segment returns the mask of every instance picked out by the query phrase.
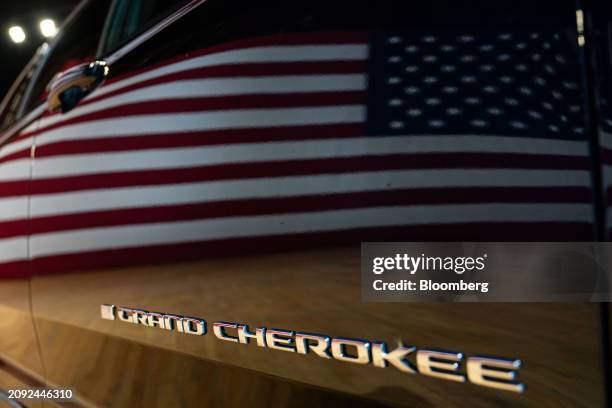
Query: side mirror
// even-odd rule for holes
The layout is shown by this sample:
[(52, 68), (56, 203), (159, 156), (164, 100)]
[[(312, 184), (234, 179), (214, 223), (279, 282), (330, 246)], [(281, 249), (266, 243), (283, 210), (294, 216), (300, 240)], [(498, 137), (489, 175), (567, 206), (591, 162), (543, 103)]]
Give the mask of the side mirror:
[(50, 81), (48, 87), (47, 106), (48, 110), (53, 111), (60, 109), (64, 113), (74, 108), (78, 103), (82, 99), (92, 91), (108, 76), (109, 68), (104, 61), (96, 61), (91, 63), (76, 66), (58, 74)]

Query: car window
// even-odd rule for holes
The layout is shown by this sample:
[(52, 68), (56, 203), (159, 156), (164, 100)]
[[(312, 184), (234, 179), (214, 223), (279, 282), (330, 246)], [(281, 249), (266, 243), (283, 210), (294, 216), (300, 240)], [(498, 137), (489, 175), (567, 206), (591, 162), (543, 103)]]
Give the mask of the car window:
[[(575, 25), (575, 16), (567, 11), (575, 8), (570, 0), (557, 1), (558, 7), (551, 7), (552, 0), (537, 2), (526, 0), (502, 0), (494, 2), (474, 0), (475, 7), (466, 7), (462, 2), (454, 3), (443, 0), (431, 0), (427, 2), (413, 2), (402, 0), (380, 0), (376, 3), (367, 1), (339, 0), (332, 2), (324, 0), (313, 0), (306, 2), (294, 2), (283, 0), (248, 1), (244, 0), (208, 0), (199, 7), (140, 46), (112, 67), (110, 76), (115, 76), (153, 64), (178, 55), (183, 55), (195, 50), (245, 38), (295, 32), (350, 30), (384, 31), (405, 30), (407, 26), (414, 31), (465, 29), (497, 30), (501, 27), (520, 28), (537, 28), (567, 26)], [(446, 9), (446, 13), (440, 13), (440, 9)]]
[(32, 86), (25, 109), (26, 112), (31, 110), (44, 101), (46, 94), (46, 87), (54, 75), (79, 64), (94, 61), (98, 45), (110, 5), (111, 0), (90, 0), (73, 20), (66, 27), (62, 27), (55, 41), (50, 47), (50, 54)]
[(104, 36), (99, 54), (103, 55), (115, 50), (147, 29), (171, 13), (189, 2), (188, 0), (116, 0), (113, 5), (106, 28)]
[(4, 130), (16, 122), (18, 118), (18, 111), (34, 72), (39, 62), (46, 51), (48, 45), (44, 44), (38, 50), (20, 74), (13, 84), (0, 104), (0, 130)]

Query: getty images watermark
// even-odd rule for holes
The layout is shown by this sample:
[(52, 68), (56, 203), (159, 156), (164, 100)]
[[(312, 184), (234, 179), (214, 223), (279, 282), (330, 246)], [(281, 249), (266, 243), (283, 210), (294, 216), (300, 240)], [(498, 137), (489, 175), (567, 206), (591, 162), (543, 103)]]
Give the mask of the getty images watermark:
[(430, 243), (396, 242), (392, 243), (363, 243), (361, 252), (362, 298), (365, 302), (388, 301), (429, 301), (484, 302), (611, 301), (612, 295), (610, 265), (612, 265), (612, 243), (547, 243), (523, 242), (501, 243)]
[[(372, 273), (379, 275), (386, 272), (401, 271), (414, 275), (419, 271), (425, 272), (444, 271), (459, 274), (476, 270), (481, 271), (485, 269), (486, 253), (479, 257), (426, 256), (424, 253), (419, 256), (411, 256), (405, 253), (401, 254), (397, 253), (392, 257), (374, 257), (372, 264)], [(403, 279), (387, 282), (381, 278), (373, 281), (373, 288), (377, 291), (395, 290), (422, 291), (447, 291), (451, 290), (488, 292), (489, 282), (467, 282), (462, 279), (457, 282), (437, 282), (431, 279), (421, 279), (415, 280)]]

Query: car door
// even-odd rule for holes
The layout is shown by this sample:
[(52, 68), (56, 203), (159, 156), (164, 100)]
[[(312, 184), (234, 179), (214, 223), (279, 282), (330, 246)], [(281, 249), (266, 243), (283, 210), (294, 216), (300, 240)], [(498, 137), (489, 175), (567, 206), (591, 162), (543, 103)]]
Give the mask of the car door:
[[(36, 327), (32, 318), (30, 282), (31, 272), (29, 237), (30, 199), (32, 160), (35, 142), (35, 132), (39, 124), (38, 120), (45, 113), (39, 94), (35, 99), (31, 98), (33, 88), (38, 84), (48, 81), (41, 72), (52, 60), (57, 47), (43, 43), (9, 90), (0, 105), (0, 317), (0, 401), (9, 406), (40, 407), (43, 402), (27, 398), (18, 391), (48, 386), (38, 340)], [(68, 18), (63, 30), (72, 25), (76, 15), (89, 9), (84, 1)], [(55, 44), (64, 42), (62, 32)], [(92, 53), (95, 55), (96, 39)], [(104, 13), (101, 18), (104, 23)]]
[[(35, 328), (31, 314), (27, 236), (28, 226), (29, 191), (31, 172), (31, 153), (32, 139), (25, 137), (19, 130), (19, 120), (18, 109), (38, 63), (45, 54), (47, 48), (42, 45), (10, 88), (0, 106), (0, 273), (0, 401), (9, 404), (16, 404), (21, 399), (9, 394), (9, 390), (24, 389), (39, 386), (44, 383), (44, 373)], [(39, 402), (33, 402), (27, 406), (40, 406)]]
[[(590, 240), (596, 237), (589, 134), (585, 130), (582, 55), (578, 47), (574, 3), (504, 2), (467, 10), (460, 6), (390, 2), (374, 6), (366, 2), (226, 2), (210, 0), (202, 4), (178, 3), (145, 10), (135, 2), (115, 2), (96, 56), (111, 62), (107, 81), (68, 112), (39, 120), (32, 177), (30, 247), (33, 311), (48, 382), (75, 389), (83, 403), (107, 406), (330, 406), (466, 406), (518, 405), (523, 406), (604, 406), (605, 380), (600, 307), (589, 304), (377, 304), (360, 302), (359, 243), (363, 241), (494, 240)], [(268, 349), (255, 327), (322, 333), (335, 337), (379, 339), (470, 354), (496, 355), (524, 361), (519, 375), (527, 391), (519, 393), (408, 374), (392, 367), (385, 369)], [(148, 311), (227, 322), (227, 332), (210, 330), (202, 337), (143, 324), (126, 324), (108, 310), (126, 307), (141, 317)]]

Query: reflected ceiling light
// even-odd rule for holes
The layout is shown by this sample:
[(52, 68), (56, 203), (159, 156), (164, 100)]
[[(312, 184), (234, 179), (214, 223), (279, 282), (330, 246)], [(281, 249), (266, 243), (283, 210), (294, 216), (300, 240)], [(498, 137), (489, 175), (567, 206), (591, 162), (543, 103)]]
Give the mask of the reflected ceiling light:
[(50, 19), (42, 19), (39, 24), (40, 30), (43, 36), (48, 38), (50, 37), (54, 37), (57, 33), (57, 28), (54, 21)]
[(8, 33), (11, 39), (14, 43), (21, 43), (26, 40), (26, 36), (25, 32), (21, 26), (13, 26), (9, 28)]

